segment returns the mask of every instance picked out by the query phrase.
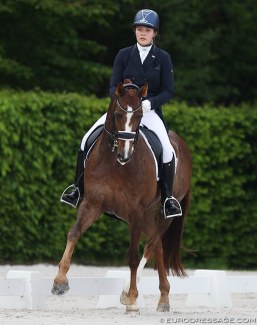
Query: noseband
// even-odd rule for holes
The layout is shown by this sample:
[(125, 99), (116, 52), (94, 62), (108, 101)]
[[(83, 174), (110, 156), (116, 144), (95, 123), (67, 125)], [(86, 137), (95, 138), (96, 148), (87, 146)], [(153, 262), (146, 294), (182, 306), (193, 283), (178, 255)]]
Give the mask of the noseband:
[[(113, 151), (114, 153), (115, 148), (118, 147), (118, 140), (128, 141), (132, 141), (134, 145), (135, 144), (138, 138), (139, 128), (138, 130), (134, 132), (118, 131), (114, 130), (112, 133), (106, 129), (105, 125), (104, 124), (104, 129), (111, 137), (113, 141), (112, 153)], [(128, 111), (120, 104), (118, 96), (117, 95), (116, 102), (117, 104), (120, 109), (127, 114), (132, 114), (137, 111), (142, 107), (142, 103), (141, 100), (139, 106), (135, 109), (131, 111)], [(128, 84), (123, 85), (124, 90), (126, 91), (129, 89), (134, 89), (139, 90), (139, 88), (137, 85), (130, 83)]]

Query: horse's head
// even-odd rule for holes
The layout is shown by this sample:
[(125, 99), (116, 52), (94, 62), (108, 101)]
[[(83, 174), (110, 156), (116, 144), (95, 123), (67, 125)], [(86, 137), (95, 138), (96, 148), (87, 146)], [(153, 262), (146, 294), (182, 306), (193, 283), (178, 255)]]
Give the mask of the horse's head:
[(113, 111), (114, 121), (114, 130), (113, 134), (114, 138), (115, 146), (117, 149), (117, 159), (119, 163), (123, 165), (127, 163), (131, 157), (135, 149), (135, 145), (137, 140), (139, 130), (139, 126), (141, 119), (143, 115), (142, 106), (142, 97), (146, 97), (148, 88), (147, 84), (140, 88), (128, 80), (127, 79), (124, 83), (120, 83), (116, 88)]

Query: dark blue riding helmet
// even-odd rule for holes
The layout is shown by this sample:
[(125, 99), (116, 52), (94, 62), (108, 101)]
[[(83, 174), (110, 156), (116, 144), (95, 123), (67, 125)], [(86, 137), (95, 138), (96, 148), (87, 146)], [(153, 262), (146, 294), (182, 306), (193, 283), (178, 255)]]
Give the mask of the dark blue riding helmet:
[(143, 9), (139, 11), (138, 11), (134, 19), (133, 27), (140, 26), (145, 26), (153, 28), (158, 31), (159, 29), (159, 18), (158, 14), (154, 11), (149, 9)]

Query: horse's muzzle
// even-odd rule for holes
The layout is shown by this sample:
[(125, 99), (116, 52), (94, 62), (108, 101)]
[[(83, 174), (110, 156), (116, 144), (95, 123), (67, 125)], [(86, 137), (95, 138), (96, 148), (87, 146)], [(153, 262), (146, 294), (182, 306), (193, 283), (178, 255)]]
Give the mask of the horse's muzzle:
[(119, 154), (117, 156), (117, 161), (122, 165), (124, 165), (129, 162), (130, 158), (131, 157), (126, 158)]

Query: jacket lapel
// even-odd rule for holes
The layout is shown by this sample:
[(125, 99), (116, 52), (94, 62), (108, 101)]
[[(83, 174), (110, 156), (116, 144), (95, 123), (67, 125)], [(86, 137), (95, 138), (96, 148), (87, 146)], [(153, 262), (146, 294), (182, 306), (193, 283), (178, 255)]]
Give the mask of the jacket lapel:
[(131, 58), (137, 67), (139, 71), (140, 71), (143, 76), (144, 74), (144, 69), (142, 64), (141, 61), (138, 49), (136, 45), (132, 46), (130, 53), (131, 57)]
[(153, 45), (146, 58), (143, 63), (143, 67), (145, 71), (149, 66), (153, 66), (154, 62), (156, 59), (156, 47)]
[(137, 67), (139, 72), (145, 77), (145, 72), (149, 67), (153, 67), (154, 65), (154, 63), (158, 55), (158, 53), (157, 49), (155, 45), (153, 45), (149, 53), (143, 63), (143, 65), (142, 65), (138, 49), (136, 45), (136, 44), (130, 48), (130, 55), (131, 59)]

